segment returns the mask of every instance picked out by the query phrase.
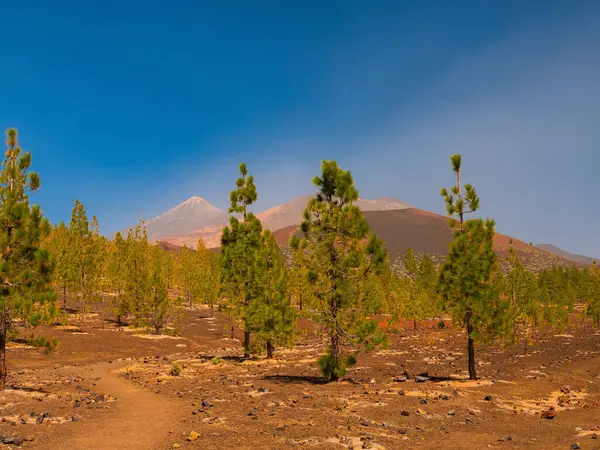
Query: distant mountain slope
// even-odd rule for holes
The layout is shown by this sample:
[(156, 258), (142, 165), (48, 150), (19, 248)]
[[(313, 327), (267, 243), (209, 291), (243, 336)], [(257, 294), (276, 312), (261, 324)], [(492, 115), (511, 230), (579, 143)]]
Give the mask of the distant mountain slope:
[[(384, 241), (393, 265), (398, 265), (401, 259), (409, 248), (418, 254), (431, 254), (437, 262), (442, 262), (448, 251), (448, 247), (454, 236), (447, 222), (449, 218), (414, 208), (409, 208), (401, 210), (377, 211), (365, 211), (364, 214), (371, 228), (371, 231)], [(494, 241), (495, 249), (502, 263), (510, 247), (513, 247), (524, 264), (532, 270), (538, 270), (553, 265), (565, 265), (573, 262), (509, 236), (497, 234)], [(297, 226), (290, 226), (276, 231), (274, 235), (279, 245), (286, 247), (290, 237), (294, 233), (301, 234)]]
[[(303, 213), (308, 203), (313, 196), (307, 195), (293, 200), (287, 203), (268, 209), (256, 215), (261, 221), (263, 227), (273, 231), (292, 225), (297, 225), (301, 223), (303, 218)], [(373, 200), (365, 199), (360, 199), (355, 203), (364, 211), (399, 210), (412, 207), (410, 205), (393, 198), (382, 198)]]
[[(301, 223), (304, 210), (312, 196), (303, 196), (284, 204), (269, 209), (257, 214), (264, 228), (274, 231), (290, 226), (295, 226)], [(180, 234), (174, 234), (160, 238), (163, 240), (179, 246), (188, 245), (186, 246), (195, 248), (199, 239), (203, 240), (206, 246), (210, 248), (219, 246), (222, 228), (228, 223), (228, 217), (222, 223), (210, 226), (200, 226), (193, 231)], [(411, 207), (400, 200), (389, 198), (384, 198), (375, 200), (363, 199), (358, 200), (357, 205), (361, 207), (364, 211), (385, 210), (399, 210)]]
[(536, 247), (537, 247), (562, 257), (579, 263), (592, 265), (594, 261), (600, 262), (599, 258), (594, 258), (582, 255), (570, 253), (558, 247), (551, 244), (537, 244)]
[(227, 212), (221, 210), (200, 197), (195, 196), (164, 213), (146, 222), (148, 238), (151, 242), (171, 236), (175, 236), (187, 233), (208, 226), (225, 223), (229, 220)]

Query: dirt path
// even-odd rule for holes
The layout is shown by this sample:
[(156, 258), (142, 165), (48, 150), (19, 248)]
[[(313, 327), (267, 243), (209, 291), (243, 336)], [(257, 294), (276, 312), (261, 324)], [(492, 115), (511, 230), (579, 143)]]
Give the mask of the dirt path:
[(92, 421), (81, 421), (69, 427), (69, 431), (58, 436), (48, 436), (48, 440), (43, 443), (43, 448), (48, 450), (69, 448), (76, 449), (128, 449), (140, 449), (147, 450), (168, 448), (169, 432), (177, 423), (177, 412), (180, 406), (177, 402), (137, 387), (119, 377), (115, 370), (119, 367), (113, 364), (102, 363), (73, 370), (86, 378), (102, 377), (95, 386), (98, 392), (106, 393), (118, 398), (118, 401), (112, 404), (110, 409)]

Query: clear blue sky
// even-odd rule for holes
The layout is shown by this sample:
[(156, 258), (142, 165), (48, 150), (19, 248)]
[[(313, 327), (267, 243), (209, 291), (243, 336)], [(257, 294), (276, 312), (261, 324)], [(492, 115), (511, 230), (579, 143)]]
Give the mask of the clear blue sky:
[(106, 235), (134, 223), (140, 212), (150, 218), (196, 194), (221, 207), (226, 207), (239, 160), (245, 160), (257, 179), (260, 198), (257, 209), (273, 206), (311, 191), (310, 178), (318, 172), (320, 159), (332, 158), (353, 171), (360, 192), (367, 198), (394, 196), (423, 209), (443, 213), (439, 188), (452, 182), (447, 156), (455, 152), (464, 153), (464, 176), (481, 192), (482, 214), (496, 218), (500, 231), (528, 241), (553, 243), (574, 252), (600, 256), (600, 1), (381, 1), (225, 2), (121, 0), (117, 1), (2, 1), (0, 127), (18, 127), (23, 147), (33, 153), (33, 166), (41, 174), (42, 190), (33, 197), (52, 221), (68, 220), (74, 199), (82, 200), (90, 215), (97, 215)]

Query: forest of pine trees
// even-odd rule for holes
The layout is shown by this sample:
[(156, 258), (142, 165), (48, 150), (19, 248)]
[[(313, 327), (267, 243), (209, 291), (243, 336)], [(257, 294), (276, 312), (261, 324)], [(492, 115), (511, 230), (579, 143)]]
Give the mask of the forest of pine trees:
[(430, 256), (407, 251), (400, 272), (392, 271), (384, 243), (371, 233), (361, 210), (355, 204), (360, 195), (351, 173), (339, 167), (335, 161), (322, 161), (321, 172), (313, 180), (317, 193), (307, 206), (300, 231), (290, 239), (293, 260), (286, 262), (271, 232), (263, 229), (260, 220), (248, 209), (259, 198), (256, 184), (245, 164), (239, 166), (240, 175), (230, 196), (230, 222), (223, 232), (220, 251), (211, 251), (200, 241), (195, 249), (184, 248), (172, 253), (148, 241), (143, 220), (124, 235), (118, 233), (110, 239), (103, 236), (97, 218), (88, 216), (84, 205), (76, 199), (69, 222), (51, 226), (38, 207), (29, 204), (28, 193), (41, 187), (39, 175), (29, 171), (31, 154), (20, 151), (16, 130), (7, 130), (7, 148), (0, 174), (0, 269), (4, 277), (0, 293), (0, 390), (6, 377), (6, 343), (18, 334), (50, 352), (57, 342), (35, 338), (35, 328), (43, 324), (66, 323), (85, 329), (90, 313), (98, 314), (103, 327), (108, 321), (149, 333), (179, 333), (184, 309), (203, 304), (230, 317), (232, 338), (237, 330), (244, 332), (240, 350), (246, 359), (257, 353), (276, 358), (278, 348), (294, 346), (298, 317), (304, 317), (317, 325), (323, 344), (323, 356), (317, 361), (326, 380), (338, 380), (356, 362), (357, 354), (385, 346), (389, 331), (399, 324), (417, 334), (422, 324), (451, 322), (465, 333), (470, 378), (477, 378), (475, 344), (508, 344), (520, 342), (527, 352), (541, 327), (566, 328), (577, 301), (585, 304), (584, 312), (600, 329), (600, 267), (581, 270), (574, 267), (551, 267), (536, 273), (528, 270), (511, 247), (504, 272), (493, 247), (495, 221), (466, 217), (479, 208), (480, 200), (473, 186), (462, 183), (461, 155), (451, 156), (451, 166), (457, 184), (441, 191), (455, 236), (444, 263), (437, 266)]

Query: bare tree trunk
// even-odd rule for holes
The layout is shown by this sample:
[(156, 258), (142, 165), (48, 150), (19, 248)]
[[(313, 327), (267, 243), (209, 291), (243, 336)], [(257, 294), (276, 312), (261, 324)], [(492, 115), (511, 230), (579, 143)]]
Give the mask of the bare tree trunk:
[(475, 362), (475, 357), (474, 342), (471, 336), (473, 329), (471, 322), (471, 313), (469, 310), (466, 315), (466, 324), (468, 339), (468, 358), (469, 380), (476, 380), (477, 378)]
[(246, 359), (250, 357), (250, 332), (245, 330), (244, 331), (244, 358), (246, 358)]
[(66, 285), (67, 284), (63, 285), (63, 309), (66, 310), (67, 308), (67, 300), (66, 289)]
[(232, 318), (231, 321), (231, 325), (230, 334), (230, 338), (233, 339), (235, 338), (234, 327), (234, 323)]
[[(330, 313), (334, 323), (334, 327), (332, 331), (331, 338), (331, 355), (335, 362), (334, 367), (337, 367), (341, 355), (340, 342), (337, 321), (338, 304), (335, 298), (332, 298), (330, 305)], [(332, 381), (337, 381), (338, 377), (336, 373), (331, 373), (330, 376)]]
[(417, 321), (415, 318), (413, 321), (413, 330), (415, 334), (417, 330)]
[(273, 356), (273, 348), (272, 344), (270, 340), (268, 340), (266, 344), (267, 358), (267, 359), (271, 359)]
[(7, 313), (4, 309), (0, 314), (0, 391), (3, 391), (5, 387), (7, 374), (6, 365), (6, 351), (7, 329)]

